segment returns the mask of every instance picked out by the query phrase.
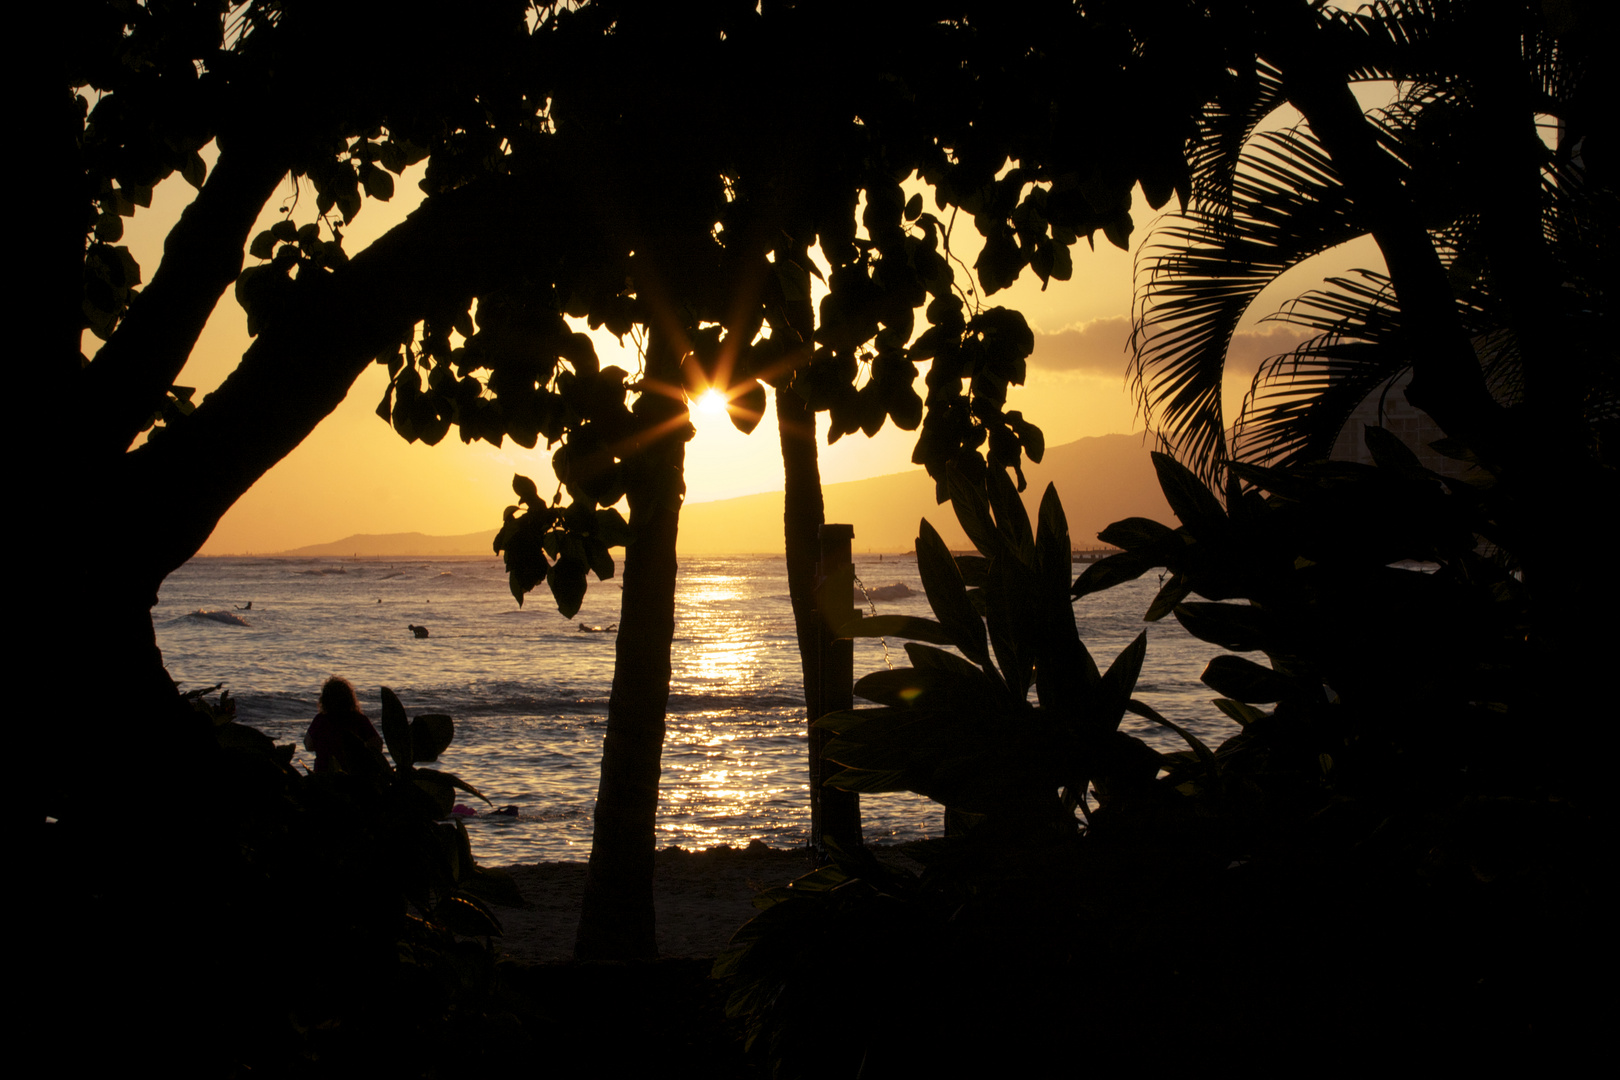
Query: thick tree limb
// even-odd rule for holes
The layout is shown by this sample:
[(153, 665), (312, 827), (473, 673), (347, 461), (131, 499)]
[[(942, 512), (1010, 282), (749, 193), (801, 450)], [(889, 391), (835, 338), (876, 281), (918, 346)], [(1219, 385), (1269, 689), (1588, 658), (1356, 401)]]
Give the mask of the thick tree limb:
[(519, 272), (546, 235), (571, 227), (575, 219), (559, 216), (543, 221), (534, 207), (548, 202), (535, 196), (535, 183), (494, 178), (431, 200), (337, 271), (300, 283), (298, 307), (282, 313), (245, 354), (240, 365), (191, 416), (124, 457), (119, 491), (137, 521), (154, 521), (137, 539), (140, 587), (155, 591), (162, 578), (195, 554), (224, 513), (271, 467), (288, 455), (342, 400), (371, 359), (405, 338), (424, 313), (442, 305), (446, 296), (469, 297)]
[(1288, 101), (1299, 109), (1330, 156), (1381, 251), (1412, 339), (1413, 378), (1407, 390), (1407, 399), (1433, 416), (1444, 430), (1490, 456), (1499, 438), (1500, 411), (1487, 389), (1477, 356), (1460, 322), (1447, 274), (1418, 210), (1403, 187), (1397, 167), (1377, 144), (1375, 133), (1354, 96), (1329, 37), (1310, 8), (1302, 4), (1277, 4), (1274, 30), (1262, 43), (1262, 55), (1282, 72)]
[(162, 261), (113, 334), (81, 376), (80, 403), (92, 454), (125, 451), (142, 430), (183, 368), (217, 302), (239, 273), (249, 231), (288, 170), (279, 152), (250, 143), (250, 148), (222, 153), (211, 175), (166, 238)]

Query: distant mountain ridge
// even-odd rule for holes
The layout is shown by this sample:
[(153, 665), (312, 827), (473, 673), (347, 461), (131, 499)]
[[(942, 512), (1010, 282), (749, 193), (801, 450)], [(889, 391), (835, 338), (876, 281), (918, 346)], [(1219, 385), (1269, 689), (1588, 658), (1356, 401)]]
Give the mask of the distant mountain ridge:
[[(1137, 515), (1173, 524), (1172, 514), (1160, 491), (1146, 445), (1138, 434), (1091, 437), (1048, 448), (1040, 465), (1025, 464), (1028, 487), (1023, 498), (1033, 515), (1047, 484), (1054, 482), (1067, 514), (1073, 547), (1081, 549), (1097, 545), (1096, 534), (1113, 521)], [(826, 521), (853, 524), (856, 552), (904, 552), (912, 549), (920, 520), (926, 517), (952, 549), (971, 548), (950, 507), (935, 503), (933, 483), (921, 469), (823, 486)], [(686, 505), (681, 514), (679, 549), (683, 555), (782, 552), (783, 493), (767, 493)], [(457, 536), (433, 536), (421, 533), (358, 534), (336, 541), (276, 553), (286, 558), (471, 557), (490, 555), (494, 529)]]
[(438, 536), (415, 532), (384, 534), (355, 534), (337, 541), (309, 546), (273, 553), (277, 557), (341, 558), (354, 557), (462, 557), (492, 554), (492, 544), (496, 529), (454, 536)]
[[(1024, 464), (1028, 485), (1023, 498), (1033, 518), (1047, 483), (1054, 483), (1068, 519), (1072, 546), (1078, 550), (1100, 545), (1095, 536), (1110, 523), (1133, 515), (1175, 524), (1158, 484), (1149, 452), (1140, 435), (1108, 435), (1086, 438), (1048, 448), (1040, 465)], [(933, 481), (921, 470), (823, 486), (825, 521), (853, 524), (855, 552), (911, 552), (921, 519), (927, 518), (951, 549), (972, 549), (950, 506), (935, 502)], [(692, 554), (763, 553), (782, 551), (783, 494), (775, 492), (689, 505), (681, 513), (679, 550)]]

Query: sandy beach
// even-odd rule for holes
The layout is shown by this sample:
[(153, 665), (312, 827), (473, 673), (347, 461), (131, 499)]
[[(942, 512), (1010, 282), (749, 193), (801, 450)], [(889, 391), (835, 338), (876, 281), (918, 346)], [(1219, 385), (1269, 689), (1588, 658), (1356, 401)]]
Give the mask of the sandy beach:
[[(751, 902), (755, 895), (805, 874), (813, 867), (808, 849), (782, 851), (756, 842), (743, 849), (720, 846), (696, 853), (671, 847), (655, 855), (655, 895), (658, 947), (663, 958), (712, 957), (726, 946), (734, 932), (757, 913)], [(522, 907), (491, 905), (506, 932), (495, 944), (502, 956), (530, 964), (571, 960), (586, 868), (584, 863), (553, 863), (507, 867), (526, 899)]]

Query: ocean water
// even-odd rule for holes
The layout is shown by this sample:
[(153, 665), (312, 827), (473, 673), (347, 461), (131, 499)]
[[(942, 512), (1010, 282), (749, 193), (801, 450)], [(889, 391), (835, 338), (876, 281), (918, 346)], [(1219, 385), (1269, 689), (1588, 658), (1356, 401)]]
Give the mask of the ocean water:
[[(395, 690), (409, 713), (448, 713), (456, 720), (456, 740), (436, 766), (466, 779), (499, 807), (516, 806), (517, 816), (483, 816), (467, 821), (476, 856), (488, 865), (586, 859), (614, 662), (614, 633), (580, 630), (616, 624), (622, 595), (618, 580), (594, 581), (576, 620), (559, 616), (544, 588), (515, 604), (498, 559), (439, 560), (411, 559), (308, 560), (245, 558), (194, 558), (165, 582), (153, 617), (168, 671), (186, 690), (222, 682), (238, 702), (238, 719), (298, 747), (295, 764), (313, 763), (301, 744), (323, 680), (335, 673), (354, 683), (366, 714), (377, 720), (381, 685)], [(759, 840), (780, 848), (808, 843), (809, 816), (804, 705), (784, 560), (779, 556), (683, 557), (678, 582), (672, 680), (656, 842), (691, 849)], [(1150, 648), (1136, 696), (1213, 742), (1236, 730), (1209, 702), (1214, 695), (1197, 680), (1215, 648), (1190, 637), (1171, 618), (1148, 626), (1140, 620), (1159, 584), (1149, 577), (1076, 603), (1077, 627), (1100, 666), (1105, 667), (1146, 625)], [(863, 797), (863, 824), (868, 842), (896, 843), (939, 834), (940, 808), (922, 797), (902, 794)], [(875, 603), (876, 612), (929, 616), (913, 557), (857, 556), (856, 574), (869, 587), (906, 583), (916, 596)], [(1185, 748), (1174, 735), (1129, 715), (1124, 727), (1165, 750)], [(885, 665), (883, 641), (856, 641), (856, 676)], [(896, 667), (904, 663), (901, 643), (890, 641), (887, 654)], [(410, 624), (427, 626), (430, 637), (414, 638)], [(198, 613), (230, 613), (239, 623)]]

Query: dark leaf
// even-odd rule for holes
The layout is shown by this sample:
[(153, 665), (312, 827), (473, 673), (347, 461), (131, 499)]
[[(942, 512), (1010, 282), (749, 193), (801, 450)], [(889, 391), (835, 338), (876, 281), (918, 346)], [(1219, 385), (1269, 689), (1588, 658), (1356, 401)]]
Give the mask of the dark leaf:
[(740, 393), (731, 392), (731, 400), (727, 409), (728, 415), (734, 427), (744, 434), (751, 434), (762, 418), (766, 403), (766, 396), (764, 386), (756, 380), (751, 380), (747, 388)]
[(1290, 682), (1271, 669), (1242, 657), (1223, 655), (1212, 658), (1201, 677), (1201, 681), (1222, 696), (1243, 702), (1260, 703), (1274, 702), (1282, 699), (1290, 688)]
[(454, 724), (451, 716), (440, 714), (421, 714), (412, 719), (410, 726), (412, 754), (412, 763), (435, 761), (454, 739)]
[(587, 566), (584, 560), (576, 557), (564, 556), (553, 565), (547, 575), (547, 580), (557, 604), (558, 611), (567, 618), (573, 618), (581, 606), (588, 587)]
[(1175, 615), (1184, 628), (1195, 637), (1231, 651), (1248, 651), (1266, 648), (1276, 644), (1271, 623), (1265, 611), (1248, 604), (1190, 602), (1175, 608)]
[(1152, 459), (1161, 487), (1173, 511), (1192, 534), (1200, 538), (1212, 538), (1220, 535), (1226, 526), (1226, 515), (1218, 499), (1192, 471), (1168, 455), (1160, 452), (1153, 452)]
[(982, 620), (972, 605), (954, 559), (938, 534), (925, 519), (920, 525), (916, 548), (919, 572), (931, 607), (955, 645), (971, 660), (988, 668), (989, 662), (985, 628)]
[(1143, 703), (1133, 698), (1127, 704), (1127, 709), (1134, 714), (1142, 717), (1171, 730), (1183, 739), (1207, 766), (1214, 767), (1216, 763), (1212, 752), (1206, 745), (1188, 730), (1164, 717)]
[(408, 772), (413, 764), (412, 743), (412, 732), (405, 712), (399, 699), (391, 689), (385, 686), (380, 689), (382, 708), (381, 722), (384, 739), (397, 770), (401, 772)]
[(452, 896), (442, 901), (433, 912), (434, 921), (456, 934), (469, 937), (485, 937), (503, 935), (503, 929), (497, 918), (478, 900), (470, 897)]
[(1150, 570), (1160, 567), (1164, 564), (1150, 556), (1129, 552), (1125, 552), (1096, 561), (1086, 568), (1072, 587), (1071, 594), (1077, 598), (1134, 580)]
[(872, 637), (891, 637), (929, 642), (941, 645), (951, 645), (953, 641), (942, 625), (932, 620), (902, 615), (878, 615), (854, 619), (837, 628), (835, 635), (840, 638)]

